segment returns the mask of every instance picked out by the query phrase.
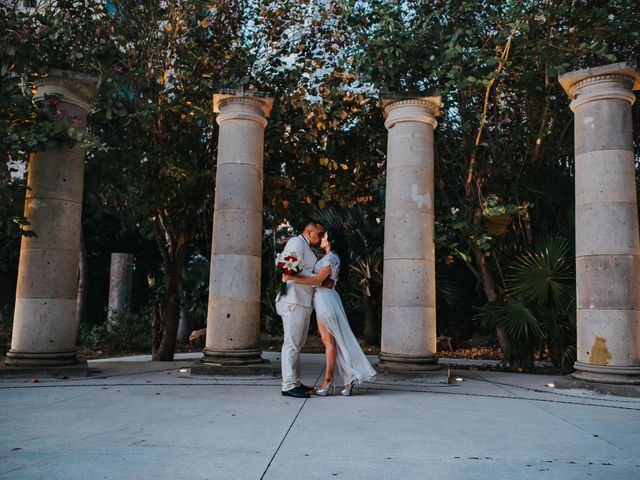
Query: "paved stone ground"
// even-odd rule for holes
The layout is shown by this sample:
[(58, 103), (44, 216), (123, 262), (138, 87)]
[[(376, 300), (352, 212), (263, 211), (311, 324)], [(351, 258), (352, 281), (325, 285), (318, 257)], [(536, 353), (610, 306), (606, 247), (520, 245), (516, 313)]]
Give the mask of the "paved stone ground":
[[(38, 381), (0, 379), (0, 479), (210, 479), (468, 479), (640, 479), (640, 399), (606, 396), (578, 390), (557, 391), (546, 386), (554, 377), (475, 371), (452, 372), (464, 380), (448, 385), (429, 385), (416, 381), (395, 381), (386, 377), (364, 387), (358, 396), (299, 399), (281, 397), (278, 378), (254, 377), (250, 378), (192, 377), (178, 370), (189, 366), (189, 360), (162, 363), (135, 361), (103, 361), (90, 364), (103, 372), (90, 378), (42, 379)], [(306, 384), (318, 384), (322, 374), (322, 355), (305, 354), (303, 368)], [(277, 365), (278, 354), (264, 354)]]

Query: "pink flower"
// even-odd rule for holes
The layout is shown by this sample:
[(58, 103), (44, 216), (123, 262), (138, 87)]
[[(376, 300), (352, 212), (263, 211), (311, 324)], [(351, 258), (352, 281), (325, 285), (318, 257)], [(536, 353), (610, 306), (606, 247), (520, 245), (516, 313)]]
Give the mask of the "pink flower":
[(120, 66), (115, 66), (114, 68), (113, 66), (113, 71), (117, 74), (122, 74), (124, 72), (124, 68)]

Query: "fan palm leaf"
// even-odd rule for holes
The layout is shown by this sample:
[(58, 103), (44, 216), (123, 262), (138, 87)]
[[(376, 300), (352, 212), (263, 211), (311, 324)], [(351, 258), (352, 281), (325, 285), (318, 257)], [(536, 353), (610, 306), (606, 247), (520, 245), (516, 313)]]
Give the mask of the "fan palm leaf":
[(547, 236), (542, 238), (533, 252), (526, 252), (517, 257), (509, 269), (505, 279), (508, 295), (521, 297), (527, 302), (539, 305), (545, 305), (550, 302), (557, 307), (564, 310), (573, 300), (574, 294), (574, 287), (573, 282), (575, 277), (573, 273), (572, 265), (569, 259), (569, 245), (566, 239), (558, 236)]

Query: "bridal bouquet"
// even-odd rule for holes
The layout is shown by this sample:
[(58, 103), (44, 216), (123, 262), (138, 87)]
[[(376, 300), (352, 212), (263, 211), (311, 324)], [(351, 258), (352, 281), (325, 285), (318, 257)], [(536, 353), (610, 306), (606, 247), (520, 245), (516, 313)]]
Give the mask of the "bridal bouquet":
[[(278, 269), (278, 273), (281, 275), (285, 274), (288, 275), (297, 275), (302, 271), (304, 264), (302, 259), (299, 259), (296, 252), (289, 252), (287, 255), (283, 252), (276, 256), (276, 265)], [(287, 286), (287, 282), (282, 281), (278, 292), (281, 296), (286, 294)]]

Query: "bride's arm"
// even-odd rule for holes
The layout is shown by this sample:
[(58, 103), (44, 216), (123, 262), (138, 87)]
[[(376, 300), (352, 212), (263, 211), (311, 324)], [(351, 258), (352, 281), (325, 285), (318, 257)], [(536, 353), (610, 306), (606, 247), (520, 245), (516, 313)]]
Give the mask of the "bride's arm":
[(291, 280), (297, 283), (307, 285), (321, 285), (326, 278), (330, 275), (331, 271), (331, 266), (326, 266), (321, 268), (319, 272), (315, 275), (311, 276), (297, 276), (283, 275), (282, 280), (287, 281)]

